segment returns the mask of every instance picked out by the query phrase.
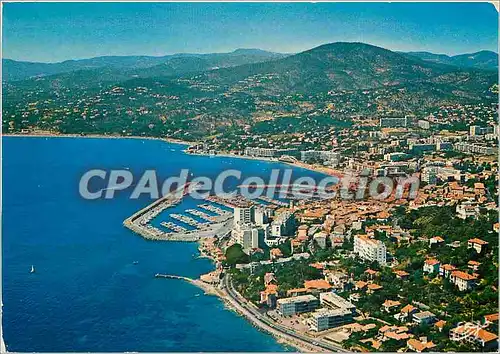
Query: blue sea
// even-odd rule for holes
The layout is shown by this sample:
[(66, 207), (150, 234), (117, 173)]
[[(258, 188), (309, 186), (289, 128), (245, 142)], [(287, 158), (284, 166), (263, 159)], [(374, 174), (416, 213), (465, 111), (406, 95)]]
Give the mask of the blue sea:
[[(153, 278), (157, 272), (196, 277), (214, 268), (208, 259), (198, 259), (197, 243), (147, 241), (121, 226), (124, 219), (152, 201), (146, 196), (136, 200), (129, 199), (130, 191), (119, 192), (114, 199), (85, 200), (78, 194), (78, 183), (83, 173), (92, 168), (109, 169), (128, 169), (138, 176), (146, 169), (156, 169), (160, 180), (178, 174), (181, 168), (188, 168), (194, 175), (213, 176), (228, 168), (239, 169), (246, 175), (267, 176), (272, 168), (285, 168), (276, 163), (221, 157), (188, 156), (182, 152), (183, 146), (154, 140), (124, 139), (3, 137), (2, 240), (3, 258), (3, 334), (8, 350), (20, 352), (40, 352), (91, 351), (96, 352), (147, 351), (282, 351), (289, 350), (233, 312), (226, 309), (220, 300), (183, 281)], [(318, 173), (294, 168), (293, 177), (306, 176), (320, 177)], [(196, 201), (186, 200), (187, 208)], [(37, 271), (30, 275), (32, 264)]]

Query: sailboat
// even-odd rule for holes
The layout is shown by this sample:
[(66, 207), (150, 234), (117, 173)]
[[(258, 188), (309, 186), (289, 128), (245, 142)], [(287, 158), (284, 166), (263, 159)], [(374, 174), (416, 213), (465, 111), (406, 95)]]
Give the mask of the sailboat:
[(33, 265), (31, 267), (30, 273), (35, 273), (35, 269)]

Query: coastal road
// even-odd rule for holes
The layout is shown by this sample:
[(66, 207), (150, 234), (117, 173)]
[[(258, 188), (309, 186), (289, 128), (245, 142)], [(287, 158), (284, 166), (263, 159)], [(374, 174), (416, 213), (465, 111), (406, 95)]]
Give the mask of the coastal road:
[(236, 308), (240, 312), (251, 320), (261, 328), (271, 333), (288, 339), (293, 342), (298, 342), (304, 346), (309, 346), (313, 348), (320, 348), (328, 351), (341, 352), (345, 352), (346, 350), (340, 346), (324, 342), (319, 339), (309, 337), (305, 335), (296, 332), (275, 322), (266, 316), (262, 314), (237, 293), (233, 286), (230, 276), (226, 273), (223, 282), (226, 291), (232, 303)]

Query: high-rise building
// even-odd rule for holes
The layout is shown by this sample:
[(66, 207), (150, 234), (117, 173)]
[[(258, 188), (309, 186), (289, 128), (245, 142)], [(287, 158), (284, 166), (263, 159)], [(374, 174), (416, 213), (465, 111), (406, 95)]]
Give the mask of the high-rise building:
[(261, 207), (256, 207), (254, 210), (254, 220), (255, 224), (260, 225), (268, 224), (269, 220), (273, 213), (273, 210), (269, 208)]
[(266, 237), (266, 228), (260, 226), (256, 226), (247, 224), (236, 226), (232, 231), (232, 237), (234, 241), (242, 246), (244, 252), (248, 253), (251, 249), (262, 248), (264, 245), (264, 241)]
[(233, 212), (234, 220), (234, 225), (238, 225), (249, 224), (253, 223), (255, 220), (255, 209), (253, 205), (252, 206), (244, 207), (235, 207)]
[(286, 236), (292, 236), (294, 230), (295, 220), (293, 214), (289, 211), (285, 211), (275, 217), (275, 218), (271, 224), (271, 235), (275, 237)]

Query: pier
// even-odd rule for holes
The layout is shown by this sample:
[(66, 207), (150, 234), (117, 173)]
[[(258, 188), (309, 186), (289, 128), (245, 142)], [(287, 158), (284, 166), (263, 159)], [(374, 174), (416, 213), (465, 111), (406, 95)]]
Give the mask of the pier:
[(203, 226), (203, 223), (199, 222), (194, 219), (184, 215), (178, 214), (171, 214), (170, 217), (174, 219), (182, 222), (196, 228), (201, 228), (199, 227)]
[(199, 207), (212, 212), (214, 213), (222, 216), (223, 215), (228, 214), (230, 213), (220, 208), (214, 206), (210, 204), (200, 204)]
[(216, 217), (214, 217), (195, 209), (187, 209), (186, 212), (187, 213), (198, 217), (199, 218), (210, 222), (215, 221)]

